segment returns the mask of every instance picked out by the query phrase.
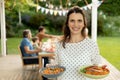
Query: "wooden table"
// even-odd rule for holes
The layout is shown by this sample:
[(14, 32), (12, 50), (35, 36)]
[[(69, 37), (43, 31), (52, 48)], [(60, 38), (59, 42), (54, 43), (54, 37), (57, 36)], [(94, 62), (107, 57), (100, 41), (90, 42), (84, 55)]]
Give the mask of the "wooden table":
[(55, 54), (53, 53), (41, 52), (39, 54), (39, 69), (43, 67), (42, 58), (44, 57), (48, 57), (49, 58), (55, 56)]
[[(48, 57), (49, 58), (55, 56), (55, 54), (53, 53), (41, 52), (39, 54), (39, 68), (40, 70), (43, 66), (42, 59), (44, 57)], [(42, 80), (42, 76), (43, 75), (39, 74), (40, 78), (40, 80)]]

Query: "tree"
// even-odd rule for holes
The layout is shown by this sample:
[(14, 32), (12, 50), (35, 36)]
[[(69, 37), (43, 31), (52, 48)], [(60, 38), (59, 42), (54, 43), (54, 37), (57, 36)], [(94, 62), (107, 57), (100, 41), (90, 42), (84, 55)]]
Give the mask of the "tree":
[(26, 4), (26, 0), (5, 0), (6, 2), (6, 6), (5, 4), (6, 8), (6, 9), (11, 10), (15, 9), (13, 10), (16, 11), (18, 14), (18, 18), (19, 20), (18, 25), (22, 25), (22, 24), (21, 20), (22, 22), (21, 17), (21, 13), (24, 12), (28, 11), (29, 9), (29, 7), (27, 3)]
[(106, 14), (109, 16), (118, 16), (120, 14), (120, 10), (119, 3), (120, 5), (120, 0), (104, 0), (104, 1), (100, 7), (99, 6), (99, 10), (101, 10)]

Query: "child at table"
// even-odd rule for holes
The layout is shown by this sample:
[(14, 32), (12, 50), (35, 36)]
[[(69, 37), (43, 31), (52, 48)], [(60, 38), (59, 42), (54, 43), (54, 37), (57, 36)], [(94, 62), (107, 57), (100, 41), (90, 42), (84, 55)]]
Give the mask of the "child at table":
[[(32, 44), (34, 49), (41, 48), (41, 45), (39, 45), (39, 38), (37, 37), (33, 37), (32, 40)], [(48, 57), (43, 57), (44, 61), (44, 67), (46, 67), (46, 64), (49, 63)], [(47, 78), (43, 77), (43, 80), (49, 80)]]
[[(41, 47), (37, 44), (39, 44), (39, 40), (38, 37), (33, 37), (32, 40), (32, 44), (34, 49), (39, 49)], [(39, 54), (37, 53), (36, 53), (37, 55)]]
[(40, 48), (41, 47), (37, 44), (39, 44), (39, 40), (38, 37), (33, 37), (32, 40), (32, 44), (34, 49)]

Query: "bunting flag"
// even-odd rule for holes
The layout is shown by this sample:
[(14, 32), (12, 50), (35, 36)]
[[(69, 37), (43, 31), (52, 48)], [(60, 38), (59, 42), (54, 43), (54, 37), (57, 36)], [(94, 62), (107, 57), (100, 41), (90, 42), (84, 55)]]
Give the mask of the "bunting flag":
[[(50, 13), (52, 15), (56, 15), (54, 16), (58, 15), (61, 16), (65, 16), (67, 14), (68, 10), (63, 10), (65, 9), (61, 10), (56, 9), (58, 10), (54, 9), (56, 10), (52, 9), (45, 8), (41, 6), (39, 6), (34, 4), (35, 5), (33, 6), (37, 6), (37, 10), (41, 10), (41, 12), (46, 14)], [(93, 4), (94, 5), (97, 7), (99, 7), (102, 3), (104, 1), (95, 1), (97, 2), (92, 2), (92, 3), (82, 7), (80, 8), (83, 10), (91, 9)], [(32, 5), (34, 5), (30, 3), (29, 3), (27, 4)], [(28, 2), (28, 0), (26, 1)]]
[(53, 10), (51, 8), (50, 12), (51, 16), (53, 14)]
[(47, 15), (49, 11), (49, 9), (46, 9), (45, 12)]
[(62, 11), (58, 11), (58, 13), (61, 17), (62, 15)]
[(56, 16), (58, 12), (57, 10), (54, 10), (54, 15)]

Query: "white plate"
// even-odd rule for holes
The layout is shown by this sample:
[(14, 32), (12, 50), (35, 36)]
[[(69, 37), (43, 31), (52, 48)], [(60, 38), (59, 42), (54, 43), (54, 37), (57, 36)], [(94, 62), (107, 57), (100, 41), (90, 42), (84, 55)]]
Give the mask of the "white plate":
[(62, 68), (64, 71), (57, 74), (48, 74), (50, 75), (46, 74), (43, 74), (43, 70), (47, 69), (46, 68), (45, 66), (45, 68), (41, 68), (39, 71), (42, 75), (43, 76), (47, 78), (58, 78), (56, 77), (60, 76), (65, 72), (66, 68), (62, 66), (50, 66), (50, 68), (59, 67), (57, 68)]
[(109, 74), (110, 73), (103, 75), (94, 75), (86, 74), (84, 71), (85, 68), (90, 66), (83, 66), (81, 67), (80, 68), (79, 72), (83, 75), (89, 78), (95, 79), (99, 79), (107, 77)]

